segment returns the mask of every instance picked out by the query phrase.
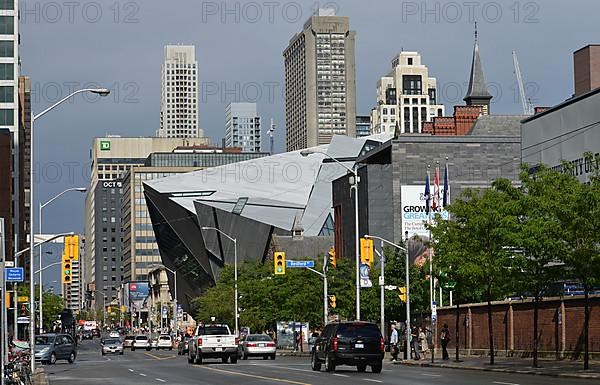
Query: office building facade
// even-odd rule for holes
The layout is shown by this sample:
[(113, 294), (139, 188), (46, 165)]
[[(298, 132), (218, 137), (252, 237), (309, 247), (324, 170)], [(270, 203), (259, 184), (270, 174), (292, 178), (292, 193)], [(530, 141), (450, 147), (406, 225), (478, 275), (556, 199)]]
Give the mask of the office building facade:
[(203, 137), (203, 130), (199, 127), (198, 92), (198, 65), (195, 54), (195, 47), (190, 45), (167, 45), (164, 49), (164, 60), (161, 70), (161, 100), (160, 127), (157, 133), (158, 137), (176, 138)]
[(302, 31), (294, 35), (283, 53), (285, 68), (286, 136), (286, 151), (291, 151), (329, 143), (334, 135), (356, 136), (355, 65), (355, 31), (351, 31), (348, 17), (336, 16), (332, 9), (321, 9), (307, 20)]
[(421, 55), (417, 52), (402, 52), (392, 60), (392, 70), (387, 76), (380, 78), (377, 84), (377, 106), (371, 113), (373, 134), (385, 133), (393, 135), (397, 132), (402, 134), (411, 133), (421, 133), (423, 124), (430, 121), (433, 117), (444, 115), (444, 106), (437, 101), (437, 82), (435, 78), (429, 76), (429, 69), (421, 63)]
[(230, 102), (225, 109), (225, 147), (239, 147), (245, 152), (261, 152), (261, 119), (257, 112), (257, 107), (256, 103), (246, 103)]

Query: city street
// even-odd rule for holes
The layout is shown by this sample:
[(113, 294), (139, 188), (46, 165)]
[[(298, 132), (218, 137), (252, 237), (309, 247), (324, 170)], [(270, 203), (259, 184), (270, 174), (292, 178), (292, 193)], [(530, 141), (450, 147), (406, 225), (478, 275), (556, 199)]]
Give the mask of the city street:
[(238, 361), (237, 365), (223, 364), (216, 360), (209, 360), (203, 365), (189, 365), (185, 357), (177, 356), (176, 351), (126, 351), (123, 356), (101, 356), (99, 346), (96, 342), (85, 341), (80, 348), (77, 362), (73, 365), (63, 362), (45, 368), (51, 385), (98, 384), (130, 385), (135, 384), (208, 384), (212, 385), (239, 384), (367, 384), (371, 383), (390, 384), (431, 385), (444, 384), (485, 385), (542, 385), (575, 384), (594, 384), (596, 380), (568, 380), (548, 377), (432, 368), (416, 368), (386, 364), (381, 374), (365, 373), (357, 373), (355, 369), (350, 367), (342, 367), (333, 374), (323, 372), (312, 372), (308, 357), (278, 357), (276, 361), (264, 361), (260, 359), (251, 359), (247, 361)]

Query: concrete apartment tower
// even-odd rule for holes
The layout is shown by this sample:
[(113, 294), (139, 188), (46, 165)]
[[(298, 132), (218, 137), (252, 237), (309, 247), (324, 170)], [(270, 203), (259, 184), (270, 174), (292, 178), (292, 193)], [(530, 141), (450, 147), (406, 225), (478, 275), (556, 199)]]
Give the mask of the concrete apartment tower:
[(243, 152), (261, 152), (261, 120), (257, 113), (257, 107), (256, 103), (241, 103), (233, 102), (228, 104), (225, 110), (225, 147), (241, 147)]
[(336, 16), (333, 9), (320, 9), (317, 13), (307, 20), (302, 31), (294, 35), (283, 53), (285, 68), (286, 126), (286, 151), (291, 151), (329, 143), (335, 134), (356, 137), (355, 66), (355, 31), (349, 30), (349, 18)]
[(164, 60), (161, 70), (161, 100), (160, 127), (157, 133), (157, 137), (176, 138), (203, 137), (203, 131), (199, 126), (198, 101), (198, 65), (195, 55), (195, 46), (183, 45), (167, 45), (164, 49)]
[(421, 55), (417, 52), (402, 52), (392, 60), (392, 71), (386, 76), (381, 78), (377, 83), (377, 106), (372, 110), (371, 123), (374, 134), (384, 133), (395, 134), (397, 129), (399, 133), (421, 133), (424, 122), (428, 122), (434, 117), (444, 115), (444, 106), (437, 101), (437, 85), (436, 78), (429, 77), (428, 67), (421, 63)]

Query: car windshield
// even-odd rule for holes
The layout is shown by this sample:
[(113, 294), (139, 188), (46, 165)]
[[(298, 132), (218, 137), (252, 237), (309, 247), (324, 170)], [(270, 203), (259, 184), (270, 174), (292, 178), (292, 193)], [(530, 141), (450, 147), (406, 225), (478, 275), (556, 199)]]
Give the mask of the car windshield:
[(136, 338), (133, 336), (127, 336), (123, 339), (128, 340), (133, 340)]
[(260, 341), (271, 342), (272, 340), (270, 336), (266, 335), (249, 335), (246, 340), (249, 341)]
[(138, 336), (137, 335), (136, 340), (148, 340), (148, 337), (146, 336)]
[(368, 324), (351, 324), (347, 325), (341, 325), (337, 332), (338, 336), (351, 338), (364, 337), (373, 337), (377, 338), (381, 337), (380, 332), (376, 325)]
[(160, 336), (159, 339), (162, 340), (169, 340), (172, 339), (168, 336)]
[(36, 336), (35, 341), (35, 345), (50, 345), (54, 343), (55, 336), (45, 336), (41, 335), (43, 336)]
[(223, 326), (204, 326), (200, 328), (199, 334), (202, 335), (229, 335), (229, 332), (227, 327)]
[(104, 344), (107, 345), (113, 345), (120, 344), (120, 341), (117, 339), (109, 339), (105, 340)]

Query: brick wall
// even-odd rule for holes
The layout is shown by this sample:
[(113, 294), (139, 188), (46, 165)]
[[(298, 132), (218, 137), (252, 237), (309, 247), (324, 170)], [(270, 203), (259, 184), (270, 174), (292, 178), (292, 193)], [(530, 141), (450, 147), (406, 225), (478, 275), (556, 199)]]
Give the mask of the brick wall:
[[(568, 297), (563, 299), (558, 298), (545, 300), (539, 306), (539, 323), (538, 327), (539, 345), (538, 350), (544, 355), (560, 357), (581, 358), (583, 351), (584, 297)], [(529, 355), (533, 347), (533, 304), (531, 300), (524, 301), (494, 302), (492, 311), (495, 351), (500, 355)], [(489, 347), (488, 341), (487, 304), (482, 304), (461, 305), (459, 320), (459, 348), (465, 350), (469, 353), (485, 352)], [(596, 355), (600, 353), (600, 295), (590, 296), (590, 351)], [(454, 350), (456, 340), (455, 336), (456, 308), (445, 307), (438, 310), (438, 325), (448, 324), (452, 338), (449, 347)]]

